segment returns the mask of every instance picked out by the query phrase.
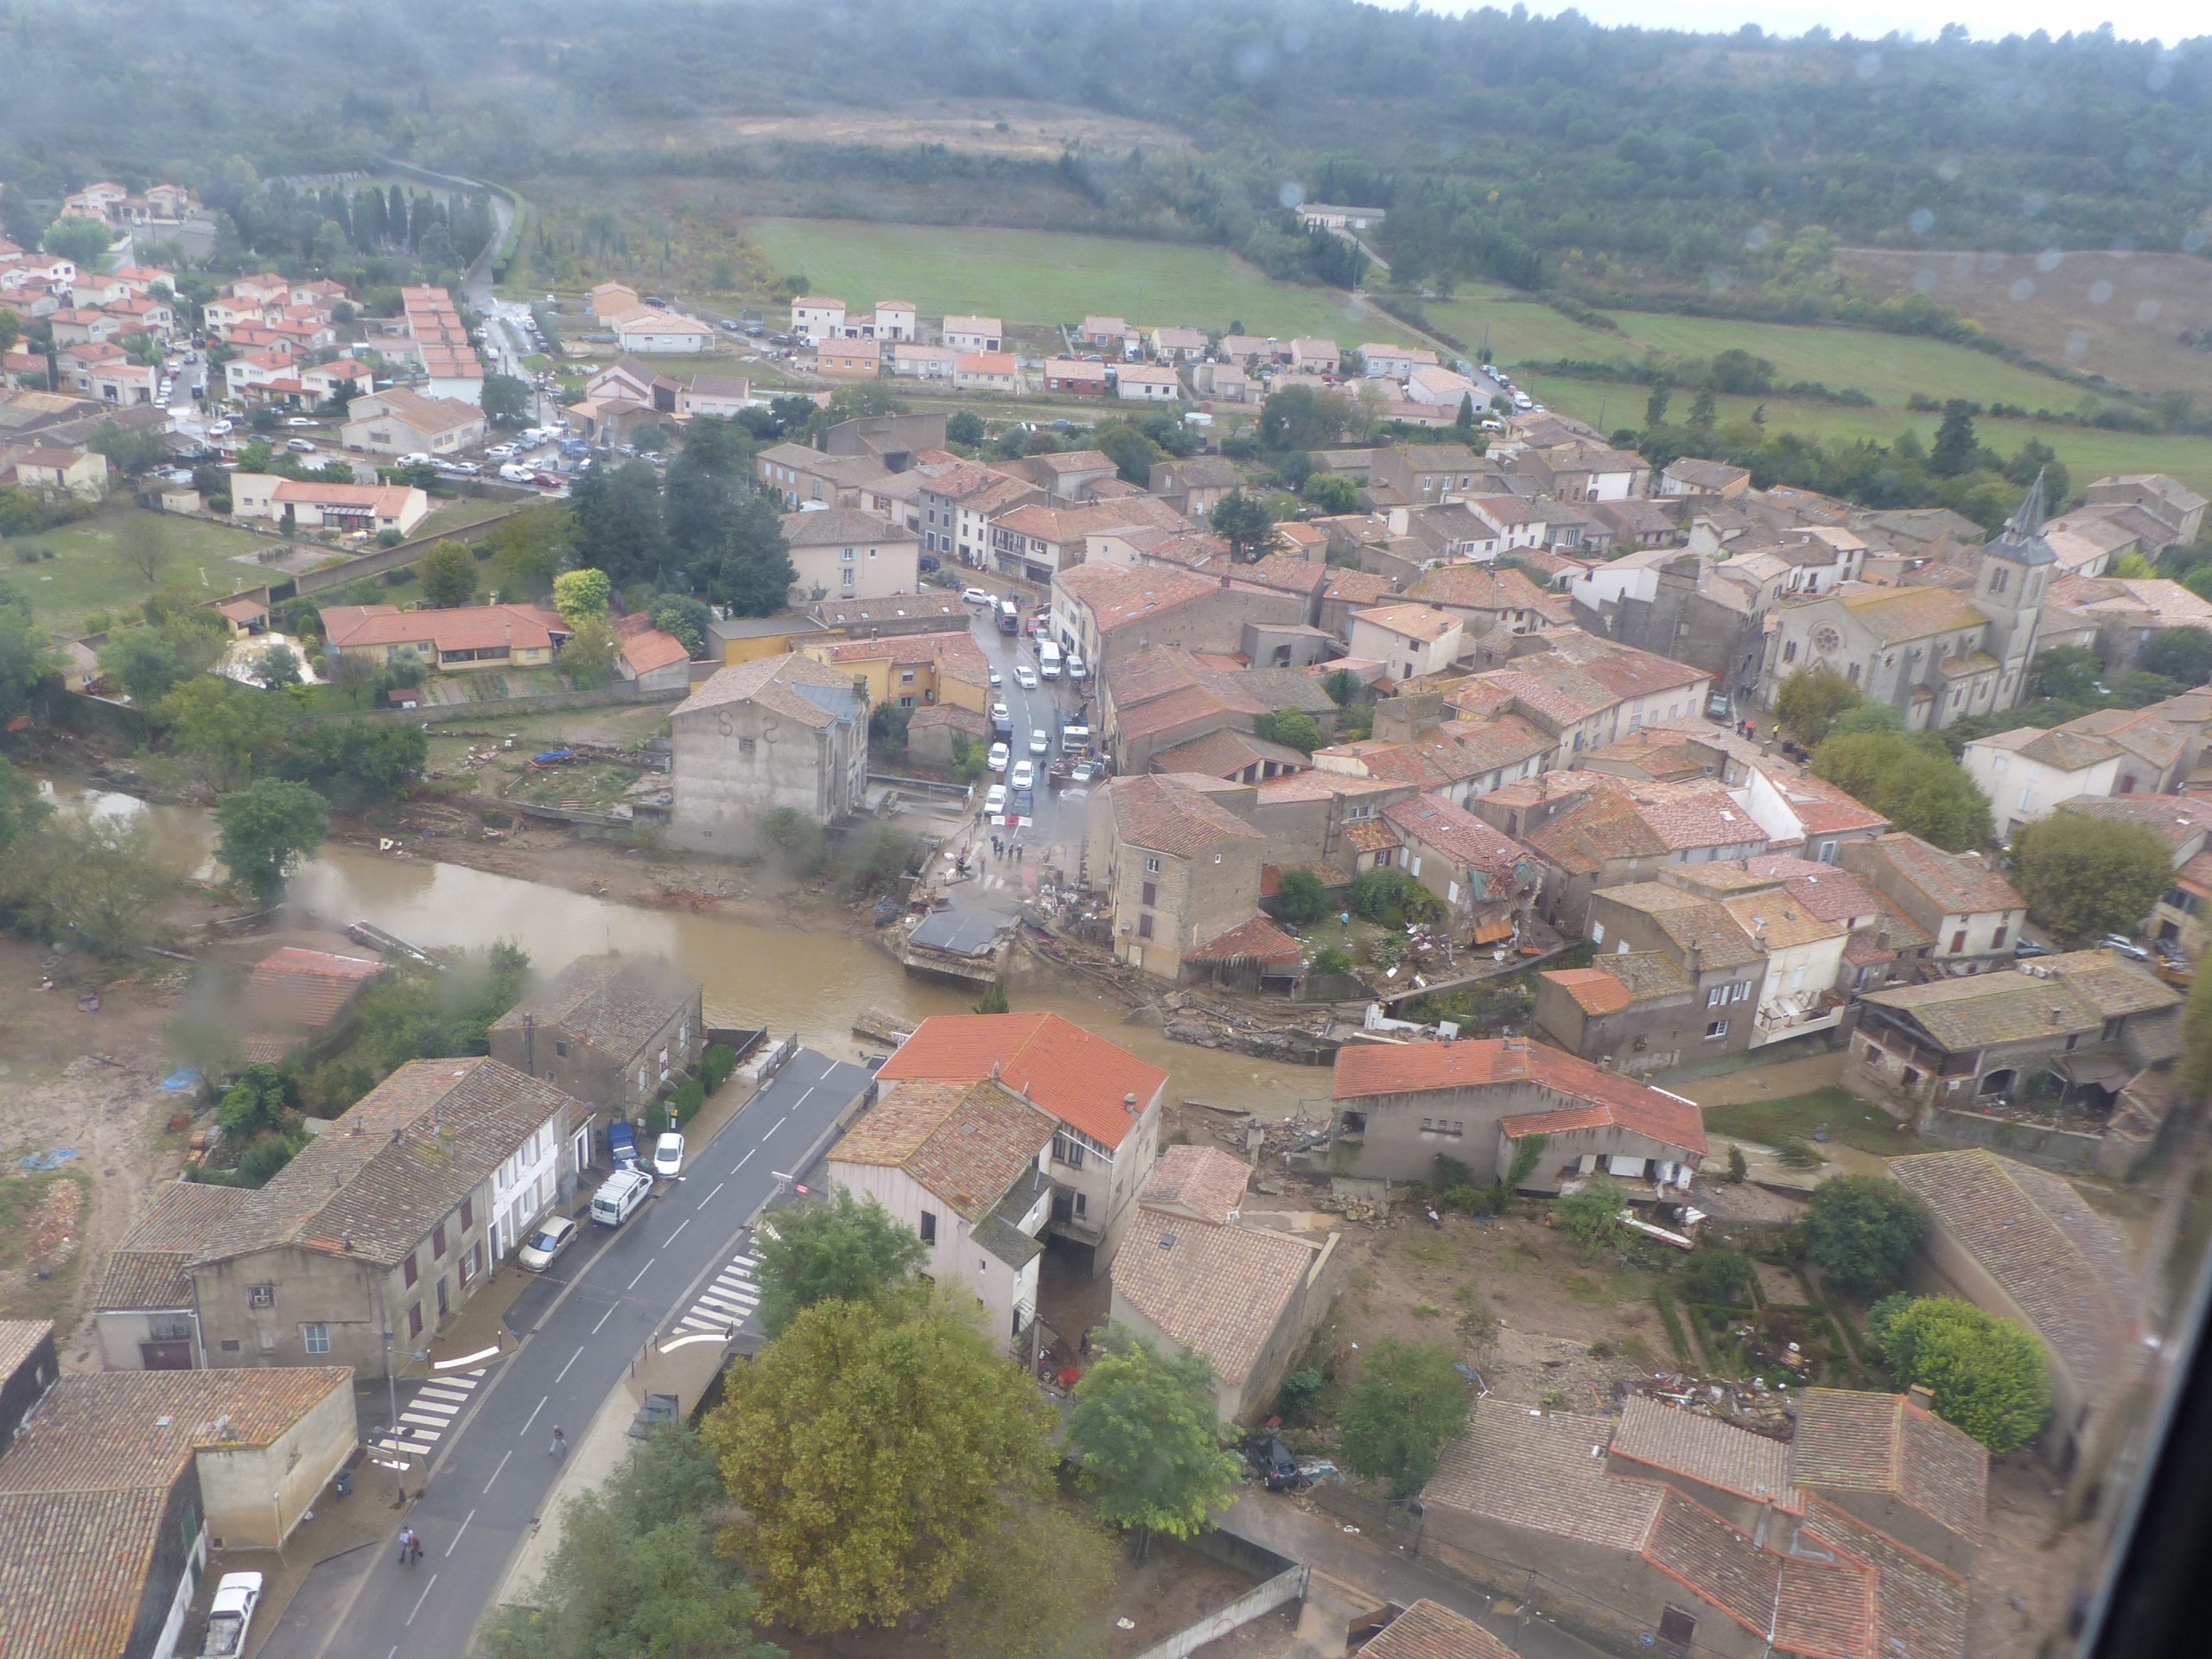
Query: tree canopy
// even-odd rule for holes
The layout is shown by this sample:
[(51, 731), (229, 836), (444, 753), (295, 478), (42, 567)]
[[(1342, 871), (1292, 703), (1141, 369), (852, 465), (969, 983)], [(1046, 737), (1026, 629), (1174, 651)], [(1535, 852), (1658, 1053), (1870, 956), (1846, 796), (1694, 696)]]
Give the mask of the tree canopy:
[(2025, 1445), (2040, 1430), (2050, 1410), (2051, 1395), (2044, 1352), (2036, 1337), (2024, 1327), (1955, 1297), (1892, 1295), (1878, 1303), (1867, 1316), (1866, 1337), (1901, 1386), (1924, 1385), (1933, 1392), (1936, 1414), (1983, 1443), (1995, 1455)]
[(873, 1301), (826, 1300), (804, 1310), (749, 1363), (726, 1373), (726, 1398), (707, 1418), (702, 1435), (746, 1519), (725, 1530), (721, 1545), (747, 1563), (766, 1612), (810, 1634), (851, 1628), (862, 1620), (885, 1624), (939, 1605), (975, 1567), (1010, 1498), (1042, 1496), (1050, 1466), (1049, 1415), (1030, 1380), (977, 1325), (971, 1311), (919, 1287)]
[(1205, 1529), (1214, 1515), (1235, 1500), (1240, 1478), (1237, 1459), (1223, 1448), (1223, 1432), (1211, 1390), (1214, 1373), (1208, 1361), (1188, 1350), (1167, 1355), (1122, 1326), (1109, 1326), (1090, 1369), (1077, 1382), (1067, 1440), (1079, 1471), (1079, 1482), (1108, 1522), (1134, 1530), (1188, 1537)]
[(2027, 903), (2031, 917), (2072, 949), (2091, 944), (2107, 933), (2132, 935), (2172, 880), (2172, 862), (2164, 839), (2146, 823), (2106, 819), (2062, 810), (2025, 826), (2015, 835), (2011, 850), (2012, 881)]
[(1901, 1185), (1878, 1175), (1849, 1174), (1834, 1176), (1816, 1187), (1804, 1219), (1808, 1255), (1838, 1288), (1864, 1294), (1889, 1288), (1901, 1278), (1929, 1225), (1925, 1207)]
[(1357, 1471), (1388, 1482), (1396, 1495), (1414, 1492), (1433, 1472), (1443, 1445), (1464, 1431), (1473, 1398), (1472, 1385), (1458, 1370), (1452, 1351), (1440, 1345), (1403, 1343), (1386, 1337), (1368, 1345), (1362, 1354), (1358, 1378), (1347, 1393), (1338, 1414), (1341, 1450), (1346, 1463)]
[(1785, 678), (1776, 693), (1775, 706), (1779, 721), (1808, 747), (1817, 747), (1825, 739), (1837, 717), (1859, 705), (1860, 693), (1845, 676), (1824, 666), (1799, 669)]
[(763, 1332), (771, 1338), (779, 1335), (801, 1312), (825, 1300), (871, 1300), (909, 1278), (925, 1262), (927, 1251), (917, 1235), (893, 1219), (874, 1198), (859, 1198), (841, 1185), (829, 1199), (778, 1211), (756, 1230), (754, 1245), (760, 1294), (758, 1313)]
[(235, 880), (264, 906), (275, 904), (296, 860), (312, 852), (327, 832), (327, 803), (305, 784), (267, 776), (255, 780), (240, 791), (219, 797), (214, 809), (219, 827), (218, 855)]
[(1947, 850), (1961, 851), (1986, 843), (1993, 834), (1989, 803), (1936, 734), (1871, 731), (1827, 738), (1813, 754), (1810, 769), (1904, 830)]
[(1233, 560), (1239, 563), (1255, 562), (1274, 538), (1273, 518), (1260, 499), (1238, 488), (1221, 499), (1210, 512), (1208, 523), (1213, 533), (1230, 543)]

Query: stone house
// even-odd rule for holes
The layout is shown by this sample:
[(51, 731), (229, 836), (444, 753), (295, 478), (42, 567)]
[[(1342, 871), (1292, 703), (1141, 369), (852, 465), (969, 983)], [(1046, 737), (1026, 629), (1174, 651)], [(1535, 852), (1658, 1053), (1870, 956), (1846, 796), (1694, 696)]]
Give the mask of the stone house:
[(1537, 975), (1532, 1017), (1536, 1031), (1567, 1051), (1594, 1058), (1624, 1075), (1637, 1076), (1681, 1065), (1702, 1047), (1703, 1001), (1688, 976), (1671, 955), (1655, 950), (1598, 955), (1588, 968), (1548, 970)]
[(865, 796), (868, 760), (868, 702), (851, 675), (788, 652), (721, 668), (672, 711), (674, 804), (668, 837), (677, 846), (734, 855), (755, 846), (753, 829), (762, 813), (789, 807), (823, 824), (856, 811)]
[(1353, 658), (1384, 663), (1386, 677), (1395, 682), (1414, 680), (1449, 671), (1459, 654), (1465, 632), (1461, 618), (1421, 604), (1396, 604), (1352, 613), (1349, 632), (1349, 649)]
[(1167, 1147), (1139, 1193), (1137, 1226), (1112, 1266), (1110, 1319), (1170, 1352), (1188, 1349), (1205, 1357), (1213, 1369), (1211, 1391), (1218, 1418), (1230, 1423), (1254, 1421), (1271, 1406), (1278, 1385), (1312, 1327), (1325, 1315), (1331, 1298), (1328, 1283), (1338, 1235), (1332, 1230), (1319, 1240), (1241, 1221), (1239, 1213), (1250, 1170), (1242, 1160), (1214, 1147), (1180, 1146)]
[(1869, 840), (1849, 842), (1838, 854), (1841, 865), (1872, 887), (1885, 904), (1928, 936), (1930, 941), (1917, 955), (1948, 975), (1969, 975), (2003, 969), (2013, 963), (2012, 949), (2025, 918), (2025, 902), (2007, 881), (1975, 854), (1950, 854), (1905, 832), (1895, 831)]
[(248, 1189), (176, 1180), (161, 1185), (111, 1251), (93, 1301), (94, 1337), (103, 1368), (108, 1371), (191, 1370), (205, 1368), (189, 1266), (251, 1195)]
[[(1573, 1147), (1579, 1173), (1602, 1166), (1635, 1196), (1651, 1198), (1683, 1191), (1707, 1150), (1700, 1109), (1693, 1103), (1526, 1038), (1345, 1046), (1335, 1057), (1330, 1143), (1318, 1157), (1329, 1172), (1363, 1179), (1432, 1180), (1440, 1154), (1468, 1164), (1478, 1184), (1497, 1180), (1511, 1170), (1516, 1142), (1531, 1133), (1587, 1134)], [(1544, 1179), (1567, 1179), (1556, 1165), (1546, 1164)]]
[(779, 522), (795, 571), (794, 594), (801, 598), (849, 600), (874, 599), (916, 593), (919, 582), (919, 537), (875, 512), (852, 508), (830, 508), (787, 513)]
[(1211, 576), (1172, 569), (1143, 566), (1132, 569), (1079, 566), (1053, 575), (1051, 624), (1053, 638), (1100, 671), (1122, 654), (1160, 645), (1179, 645), (1189, 651), (1227, 653), (1238, 650), (1246, 622), (1305, 622), (1306, 605), (1299, 595), (1253, 587), (1226, 575)]
[(1472, 799), (1469, 809), (1517, 839), (1552, 867), (1542, 899), (1546, 915), (1562, 929), (1580, 932), (1595, 892), (1653, 878), (1674, 865), (1729, 861), (1763, 854), (1768, 847), (1766, 833), (1732, 792), (1716, 780), (1677, 784), (1630, 781), (1574, 773), (1549, 772)]
[(564, 1091), (489, 1058), (414, 1060), (393, 1072), (227, 1217), (189, 1268), (205, 1359), (212, 1367), (349, 1363), (362, 1376), (380, 1376), (433, 1335), (555, 1203), (566, 1160), (567, 1129), (584, 1109)]
[(878, 1071), (886, 1084), (918, 1080), (967, 1085), (992, 1079), (1053, 1117), (1057, 1125), (1042, 1164), (1055, 1189), (1048, 1236), (1094, 1276), (1106, 1270), (1135, 1216), (1135, 1198), (1159, 1154), (1166, 1071), (1054, 1014), (1020, 1013), (1000, 1015), (940, 1015), (927, 1019)]
[(486, 420), (481, 408), (458, 399), (427, 397), (406, 387), (394, 387), (375, 394), (354, 398), (346, 407), (340, 442), (346, 449), (392, 456), (420, 453), (436, 456), (456, 454), (484, 442)]
[(2104, 949), (2037, 958), (2016, 968), (1870, 993), (1860, 1000), (1860, 1020), (1850, 1046), (1843, 1077), (1844, 1086), (1878, 1100), (1894, 1115), (1925, 1128), (1942, 1114), (1984, 1114), (2021, 1094), (2056, 1099), (2093, 1116), (2103, 1114), (2138, 1073), (2177, 1052), (2179, 994)]
[(1149, 469), (1147, 490), (1192, 519), (1205, 518), (1220, 501), (1240, 488), (1244, 480), (1242, 471), (1235, 461), (1218, 456), (1197, 456), (1153, 462)]
[(1445, 443), (1427, 445), (1401, 445), (1376, 451), (1372, 459), (1368, 481), (1377, 500), (1404, 506), (1433, 505), (1487, 493), (1497, 486), (1498, 466), (1463, 444)]
[(1704, 893), (1662, 880), (1644, 880), (1600, 889), (1592, 896), (1588, 908), (1587, 935), (1598, 951), (1618, 955), (1653, 951), (1672, 961), (1694, 991), (1685, 1027), (1669, 1034), (1669, 1047), (1685, 1055), (1735, 1053), (1753, 1046), (1758, 1034), (1758, 998), (1766, 971), (1766, 954), (1727, 906)]
[(2120, 763), (2127, 753), (2117, 744), (2100, 736), (2059, 728), (2024, 727), (1968, 741), (1961, 758), (1967, 774), (1990, 800), (2003, 839), (2008, 842), (2028, 824), (2041, 819), (2065, 801), (2078, 797), (2112, 794)]
[(696, 1069), (706, 1042), (702, 986), (658, 956), (610, 954), (582, 957), (532, 988), (489, 1029), (492, 1058), (554, 1085), (585, 1105), (586, 1116), (569, 1128), (568, 1172), (580, 1171), (594, 1163), (597, 1131), (615, 1118), (633, 1119), (676, 1083)]
[(1185, 955), (1249, 920), (1258, 908), (1262, 835), (1226, 803), (1251, 800), (1250, 788), (1208, 778), (1149, 774), (1116, 778), (1093, 796), (1084, 864), (1092, 881), (1108, 891), (1114, 949), (1121, 959), (1152, 975), (1176, 978)]
[(1052, 1212), (1054, 1187), (1046, 1170), (1058, 1126), (1054, 1117), (999, 1080), (973, 1082), (911, 1080), (894, 1083), (865, 1110), (828, 1154), (827, 1179), (858, 1197), (874, 1198), (893, 1219), (913, 1230), (925, 1248), (924, 1271), (938, 1285), (966, 1287), (983, 1306), (986, 1324), (1007, 1349), (1026, 1360), (1037, 1309), (1040, 1236)]

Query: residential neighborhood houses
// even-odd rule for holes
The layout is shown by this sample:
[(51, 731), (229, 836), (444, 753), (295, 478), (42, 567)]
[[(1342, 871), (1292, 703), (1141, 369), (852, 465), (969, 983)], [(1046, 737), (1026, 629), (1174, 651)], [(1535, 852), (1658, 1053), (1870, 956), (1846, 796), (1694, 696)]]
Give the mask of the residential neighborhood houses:
[[(185, 315), (171, 272), (17, 255), (0, 261), (0, 301), (45, 327), (0, 401), (0, 481), (73, 512), (118, 487), (86, 423), (130, 416), (182, 438), (162, 363), (196, 330), (215, 385), (302, 463), (227, 468), (227, 518), (373, 564), (316, 596), (317, 549), (260, 588), (207, 601), (241, 645), (312, 597), (321, 678), (377, 687), (365, 720), (440, 744), (427, 789), (342, 854), (401, 878), (479, 859), (502, 882), (573, 859), (535, 932), (579, 933), (495, 1007), (363, 1074), (261, 1184), (226, 1184), (229, 1088), (251, 1065), (327, 1088), (403, 976), (461, 979), (459, 953), (408, 943), (405, 905), (340, 923), (362, 953), (266, 939), (238, 962), (239, 1052), (181, 1067), (175, 1152), (194, 1178), (152, 1183), (89, 1274), (81, 1333), (0, 1320), (0, 1503), (54, 1562), (84, 1557), (87, 1493), (127, 1494), (111, 1594), (0, 1595), (0, 1651), (92, 1629), (87, 1653), (174, 1652), (211, 1550), (279, 1548), (372, 1468), (415, 1478), (467, 1433), (468, 1390), (575, 1361), (538, 1341), (567, 1292), (656, 1313), (614, 1390), (645, 1417), (683, 1415), (777, 1340), (753, 1317), (782, 1226), (849, 1199), (918, 1251), (916, 1268), (1071, 1426), (1103, 1357), (1134, 1339), (1193, 1361), (1192, 1401), (1253, 1469), (1232, 1554), (1331, 1545), (1370, 1600), (1376, 1654), (1489, 1653), (1496, 1600), (1516, 1595), (1577, 1640), (1686, 1653), (1963, 1659), (2024, 1576), (2020, 1514), (2051, 1532), (2108, 1516), (2158, 1384), (2166, 1169), (2190, 1122), (2182, 1006), (2212, 932), (2212, 695), (2152, 671), (2212, 626), (2212, 601), (2120, 560), (2195, 537), (2204, 502), (2164, 474), (2101, 477), (2068, 510), (2037, 474), (1996, 530), (1855, 506), (1694, 455), (1655, 463), (1429, 345), (1262, 336), (1099, 315), (1053, 329), (809, 293), (790, 300), (787, 350), (736, 376), (699, 365), (742, 329), (613, 281), (588, 289), (590, 361), (526, 387), (547, 473), (496, 461), (499, 358), (454, 291), (408, 283), (386, 316), (330, 282), (248, 272)], [(604, 620), (549, 572), (433, 603), (412, 545), (567, 499), (563, 535), (587, 546), (598, 465), (677, 498), (709, 433), (742, 437), (710, 491), (715, 569), (602, 583)], [(1998, 1433), (1897, 1338), (1892, 1291), (1961, 1302), (2026, 1342), (2033, 1422)], [(1454, 1409), (1416, 1473), (1371, 1464), (1340, 1413), (1402, 1348), (1430, 1352)], [(1300, 452), (1325, 486), (1294, 500), (1237, 405), (1343, 385), (1376, 437)], [(1822, 1193), (1875, 1192), (1913, 1231), (1867, 1284), (1822, 1254)], [(2116, 902), (2058, 888), (2037, 849), (2085, 823), (2156, 867)], [(629, 1437), (600, 1402), (516, 1429), (544, 1493), (573, 1495), (566, 1436)], [(189, 193), (92, 185), (66, 212), (121, 228), (191, 220)], [(1371, 231), (1384, 210), (1306, 204), (1298, 216), (1323, 237)], [(656, 1266), (685, 1226), (714, 1242), (697, 1274)], [(1383, 1561), (1416, 1561), (1452, 1604), (1408, 1597)], [(98, 634), (73, 650), (66, 699), (99, 682)], [(1095, 400), (1058, 427), (1020, 416), (1029, 397)], [(105, 1439), (136, 1431), (156, 1450), (118, 1475)], [(473, 793), (505, 756), (524, 781), (510, 798)], [(765, 1185), (722, 1209), (741, 1150)], [(551, 677), (596, 649), (604, 683)]]

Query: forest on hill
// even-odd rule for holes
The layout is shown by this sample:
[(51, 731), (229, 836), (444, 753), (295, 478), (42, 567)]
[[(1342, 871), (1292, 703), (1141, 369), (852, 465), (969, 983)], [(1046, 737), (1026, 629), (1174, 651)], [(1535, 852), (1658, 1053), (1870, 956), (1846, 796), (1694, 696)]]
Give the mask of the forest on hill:
[[(1285, 200), (1351, 200), (1389, 209), (1378, 245), (1402, 280), (1497, 281), (1602, 298), (1630, 293), (1744, 299), (1815, 315), (1831, 296), (1830, 247), (2203, 250), (2212, 200), (2212, 36), (2168, 48), (2093, 33), (1978, 42), (1953, 29), (1929, 41), (1644, 31), (1487, 10), (1453, 18), (1313, 0), (845, 0), (798, 5), (788, 0), (541, 0), (527, 7), (474, 0), (175, 0), (156, 15), (124, 0), (3, 0), (0, 16), (0, 179), (36, 197), (105, 175), (128, 184), (366, 170), (391, 155), (490, 178), (785, 169), (812, 178), (863, 169), (895, 180), (945, 171), (1050, 174), (1083, 207), (1082, 226), (1226, 245), (1275, 270), (1306, 257), (1285, 224)], [(938, 144), (900, 154), (809, 137), (804, 119), (765, 149), (686, 132), (705, 118), (763, 110), (796, 116), (941, 98), (1039, 101), (1136, 118), (1189, 137), (1190, 144), (1075, 149), (1055, 159), (967, 157)]]

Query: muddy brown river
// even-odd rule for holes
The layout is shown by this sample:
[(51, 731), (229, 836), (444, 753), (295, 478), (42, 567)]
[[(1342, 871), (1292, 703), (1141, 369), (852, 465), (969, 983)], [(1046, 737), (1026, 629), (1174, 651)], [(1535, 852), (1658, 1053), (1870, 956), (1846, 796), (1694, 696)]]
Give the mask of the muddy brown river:
[[(838, 932), (775, 928), (729, 918), (644, 909), (466, 867), (331, 846), (295, 874), (290, 902), (328, 923), (370, 922), (424, 949), (461, 949), (512, 938), (543, 967), (557, 967), (575, 955), (608, 950), (662, 953), (701, 979), (709, 1016), (717, 1021), (799, 1033), (806, 1044), (842, 1058), (876, 1048), (853, 1037), (852, 1019), (863, 1009), (880, 1009), (912, 1019), (969, 1010), (975, 994), (908, 976), (899, 963), (874, 946)], [(1171, 1072), (1168, 1097), (1244, 1106), (1274, 1118), (1293, 1115), (1301, 1102), (1325, 1101), (1330, 1073), (1171, 1041), (1155, 1029), (1123, 1025), (1122, 1007), (1053, 972), (1018, 967), (1008, 989), (1016, 1009), (1048, 1009), (1109, 1038)], [(214, 831), (209, 814), (197, 808), (151, 805), (124, 794), (76, 795), (97, 813), (146, 817), (163, 857), (185, 874), (207, 874)]]

